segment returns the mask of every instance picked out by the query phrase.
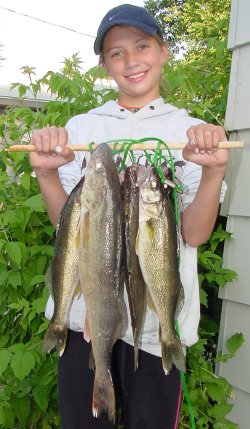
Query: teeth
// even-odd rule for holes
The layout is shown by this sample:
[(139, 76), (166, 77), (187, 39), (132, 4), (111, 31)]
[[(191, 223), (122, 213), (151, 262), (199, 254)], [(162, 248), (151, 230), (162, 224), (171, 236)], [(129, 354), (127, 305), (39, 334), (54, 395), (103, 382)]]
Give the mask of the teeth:
[(139, 73), (135, 75), (129, 76), (127, 76), (131, 79), (135, 79), (143, 76), (144, 75), (143, 71), (142, 73)]

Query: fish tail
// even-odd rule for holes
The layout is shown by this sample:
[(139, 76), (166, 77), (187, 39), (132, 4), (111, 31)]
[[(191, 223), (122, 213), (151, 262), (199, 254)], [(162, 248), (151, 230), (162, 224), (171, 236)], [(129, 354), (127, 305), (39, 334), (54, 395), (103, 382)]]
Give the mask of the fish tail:
[(171, 369), (173, 363), (180, 371), (185, 371), (185, 358), (183, 350), (180, 342), (178, 338), (176, 337), (174, 338), (173, 338), (171, 342), (166, 343), (163, 339), (161, 343), (162, 351), (162, 356), (163, 368), (166, 374), (168, 374)]
[(58, 325), (52, 322), (49, 326), (45, 335), (43, 342), (43, 348), (47, 353), (51, 352), (51, 350), (55, 348), (58, 350), (59, 356), (63, 356), (62, 355), (65, 349), (67, 340), (67, 326), (62, 325)]
[(109, 376), (100, 382), (97, 377), (95, 377), (93, 395), (92, 411), (94, 417), (98, 417), (101, 413), (103, 411), (107, 412), (110, 421), (115, 423), (115, 397), (113, 384), (110, 376)]

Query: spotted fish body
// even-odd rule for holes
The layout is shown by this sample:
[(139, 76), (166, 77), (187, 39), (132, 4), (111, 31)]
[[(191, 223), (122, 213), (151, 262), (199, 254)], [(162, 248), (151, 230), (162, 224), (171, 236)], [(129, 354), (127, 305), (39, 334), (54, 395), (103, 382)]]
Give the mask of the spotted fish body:
[(135, 369), (138, 369), (138, 358), (139, 340), (143, 325), (145, 315), (146, 303), (146, 288), (140, 266), (138, 257), (136, 253), (136, 240), (139, 224), (139, 189), (137, 181), (137, 176), (139, 165), (135, 164), (127, 168), (124, 175), (124, 180), (122, 188), (124, 213), (125, 229), (125, 281), (129, 302), (131, 320), (134, 342)]
[(181, 344), (175, 329), (175, 320), (182, 306), (184, 298), (184, 293), (181, 281), (178, 267), (177, 248), (177, 235), (175, 217), (169, 200), (155, 168), (151, 166), (145, 175), (139, 180), (140, 194), (140, 222), (137, 240), (137, 251), (143, 276), (160, 323), (159, 331), (162, 353), (162, 362), (165, 373), (169, 372), (173, 363), (181, 370), (185, 370), (185, 360)]
[(125, 323), (125, 305), (123, 295), (123, 287), (121, 275), (123, 236), (123, 225), (121, 192), (118, 172), (113, 160), (111, 150), (107, 144), (99, 144), (93, 153), (87, 167), (81, 198), (80, 256), (80, 278), (87, 311), (88, 326), (95, 366), (95, 376), (92, 407), (94, 416), (98, 416), (103, 411), (107, 411), (110, 420), (115, 421), (115, 399), (111, 373), (111, 355), (113, 346), (122, 333)]
[(44, 339), (44, 349), (49, 352), (56, 347), (61, 357), (66, 347), (68, 323), (69, 311), (72, 300), (79, 282), (79, 243), (80, 199), (84, 179), (82, 178), (72, 191), (69, 196), (61, 212), (57, 230), (55, 245), (55, 252), (49, 272), (47, 276), (54, 302), (54, 312)]

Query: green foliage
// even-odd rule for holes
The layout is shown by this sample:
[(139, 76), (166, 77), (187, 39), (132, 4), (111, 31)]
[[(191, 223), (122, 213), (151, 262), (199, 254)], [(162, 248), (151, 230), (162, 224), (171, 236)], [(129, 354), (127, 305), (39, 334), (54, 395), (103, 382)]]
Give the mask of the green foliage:
[[(0, 158), (0, 332), (0, 428), (5, 429), (54, 429), (60, 427), (57, 398), (57, 354), (46, 355), (42, 348), (42, 341), (48, 322), (44, 315), (45, 306), (48, 298), (48, 291), (45, 285), (45, 274), (54, 252), (54, 230), (48, 218), (36, 178), (31, 170), (27, 154), (6, 152), (2, 148)], [(0, 118), (0, 130), (1, 146), (6, 147), (11, 143), (20, 143), (29, 140), (33, 129), (49, 125), (63, 126), (71, 116), (88, 110), (101, 104), (115, 95), (114, 91), (105, 89), (94, 91), (95, 80), (100, 77), (101, 69), (94, 69), (82, 74), (79, 58), (75, 54), (71, 60), (65, 60), (64, 67), (60, 73), (49, 72), (40, 79), (36, 79), (34, 68), (24, 67), (23, 72), (29, 80), (28, 85), (14, 84), (22, 100), (30, 92), (36, 101), (34, 109), (26, 107), (9, 107)], [(50, 95), (54, 96), (54, 101), (50, 101), (40, 108), (37, 95), (45, 86)]]
[[(182, 1), (176, 0), (154, 1), (150, 0), (145, 2), (146, 8), (156, 15), (161, 26), (164, 30), (172, 52), (169, 62), (164, 69), (167, 82), (164, 97), (170, 102), (181, 108), (187, 108), (192, 115), (213, 123), (223, 123), (225, 115), (231, 63), (231, 54), (227, 49), (227, 41), (231, 0), (207, 0), (200, 2), (196, 0), (186, 0)], [(174, 54), (180, 50), (182, 54), (178, 56)]]
[(228, 339), (226, 345), (229, 352), (230, 353), (223, 354), (220, 352), (217, 357), (216, 361), (221, 362), (226, 362), (230, 359), (235, 356), (238, 350), (242, 345), (244, 342), (244, 338), (242, 333), (237, 333)]
[[(190, 398), (196, 428), (213, 428), (236, 429), (237, 425), (229, 421), (225, 416), (232, 410), (232, 405), (228, 403), (228, 399), (233, 397), (232, 387), (226, 379), (215, 374), (215, 364), (219, 361), (225, 362), (234, 356), (239, 348), (244, 342), (243, 335), (239, 333), (234, 334), (227, 342), (228, 353), (224, 354), (220, 353), (216, 357), (216, 349), (220, 318), (220, 310), (218, 315), (217, 310), (213, 312), (213, 306), (208, 305), (208, 299), (212, 290), (213, 299), (218, 305), (218, 288), (224, 286), (226, 282), (231, 282), (237, 278), (236, 272), (223, 268), (223, 259), (221, 255), (224, 241), (230, 239), (231, 234), (223, 230), (221, 223), (211, 236), (210, 240), (198, 248), (198, 264), (201, 304), (202, 310), (199, 331), (199, 341), (187, 350), (187, 371), (185, 377), (188, 391)], [(190, 407), (184, 396), (179, 427), (181, 429), (191, 427)]]
[[(165, 40), (167, 41), (169, 46), (175, 51), (177, 46), (178, 35), (185, 35), (185, 29), (181, 24), (179, 18), (181, 11), (187, 0), (146, 0), (144, 3), (145, 8), (156, 18), (160, 25), (164, 35)], [(184, 40), (182, 38), (182, 43)]]
[(223, 267), (223, 259), (220, 253), (220, 247), (223, 242), (231, 237), (231, 233), (223, 230), (221, 225), (219, 225), (216, 231), (212, 235), (208, 242), (199, 247), (198, 252), (199, 274), (199, 280), (201, 287), (200, 293), (201, 297), (201, 304), (207, 307), (208, 290), (215, 289), (216, 295), (218, 291), (218, 287), (223, 287), (226, 283), (234, 281), (237, 277), (236, 272), (230, 269)]
[[(42, 339), (48, 323), (44, 315), (48, 292), (45, 286), (45, 273), (53, 255), (54, 231), (49, 221), (36, 179), (31, 171), (27, 154), (20, 153), (8, 153), (2, 150), (0, 160), (0, 326), (1, 333), (0, 344), (0, 429), (55, 429), (61, 427), (58, 415), (57, 393), (56, 354), (46, 355), (42, 349)], [(75, 54), (71, 60), (65, 59), (63, 70), (59, 73), (49, 72), (40, 79), (36, 78), (34, 68), (24, 66), (23, 73), (28, 77), (28, 84), (12, 84), (18, 89), (21, 100), (29, 93), (35, 98), (35, 105), (33, 109), (24, 106), (8, 108), (0, 118), (0, 132), (1, 144), (5, 147), (12, 143), (24, 143), (30, 140), (32, 130), (48, 125), (64, 126), (71, 116), (85, 112), (116, 96), (115, 91), (105, 89), (94, 91), (95, 80), (100, 77), (101, 70), (94, 68), (86, 73), (82, 73), (79, 57)], [(210, 318), (203, 310), (201, 322), (199, 342), (188, 350), (186, 380), (195, 417), (197, 428), (236, 428), (225, 417), (232, 407), (226, 401), (231, 395), (232, 389), (228, 382), (214, 373), (215, 362), (219, 359), (223, 361), (233, 357), (244, 340), (241, 334), (236, 334), (227, 342), (228, 353), (215, 357), (215, 347), (218, 330), (218, 321)], [(230, 236), (220, 227), (212, 236), (209, 242), (199, 249), (199, 273), (201, 290), (202, 308), (206, 310), (209, 294), (235, 278), (235, 273), (222, 267), (223, 262), (219, 250), (222, 242)], [(182, 410), (180, 428), (191, 428), (189, 408), (184, 398)], [(37, 96), (44, 87), (54, 99), (40, 106)], [(196, 100), (190, 97), (190, 111), (195, 111), (197, 105)], [(185, 81), (180, 72), (179, 79)], [(178, 91), (174, 94), (178, 102)]]

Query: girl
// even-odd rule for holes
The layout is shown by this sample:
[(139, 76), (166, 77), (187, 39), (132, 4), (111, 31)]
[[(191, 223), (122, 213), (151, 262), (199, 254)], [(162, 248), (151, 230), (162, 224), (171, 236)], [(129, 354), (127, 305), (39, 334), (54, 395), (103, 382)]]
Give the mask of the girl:
[[(117, 101), (110, 101), (98, 108), (72, 118), (64, 128), (50, 127), (34, 131), (31, 143), (35, 145), (38, 151), (30, 154), (30, 161), (38, 179), (51, 221), (55, 226), (68, 195), (86, 170), (81, 168), (89, 159), (89, 154), (75, 153), (65, 145), (95, 143), (124, 138), (138, 139), (149, 136), (160, 138), (166, 142), (187, 141), (183, 152), (173, 151), (177, 177), (186, 189), (180, 200), (181, 222), (180, 261), (180, 272), (185, 294), (185, 303), (178, 319), (181, 341), (184, 348), (196, 343), (199, 318), (199, 301), (196, 248), (210, 237), (217, 215), (219, 203), (223, 197), (225, 189), (223, 179), (228, 159), (228, 150), (217, 150), (219, 141), (226, 141), (225, 129), (188, 116), (186, 111), (165, 103), (160, 95), (161, 67), (168, 59), (168, 50), (157, 22), (147, 11), (140, 7), (124, 4), (109, 11), (101, 22), (94, 45), (95, 53), (99, 55), (101, 64), (118, 85), (119, 97)], [(179, 371), (174, 367), (168, 375), (164, 374), (162, 367), (157, 315), (147, 311), (140, 343), (139, 370), (134, 371), (133, 335), (130, 326), (122, 339), (117, 342), (113, 350), (112, 374), (117, 398), (120, 402), (124, 429), (177, 429), (181, 398), (181, 384)], [(93, 385), (93, 374), (88, 367), (90, 345), (84, 341), (82, 333), (85, 317), (85, 305), (82, 297), (72, 303), (70, 314), (68, 342), (64, 354), (59, 358), (58, 373), (59, 406), (63, 429), (101, 428), (105, 429), (117, 427), (110, 423), (105, 413), (98, 418), (93, 417), (91, 408)], [(53, 312), (53, 301), (50, 297), (45, 314), (51, 319)], [(141, 163), (145, 163), (143, 153), (133, 152)]]

